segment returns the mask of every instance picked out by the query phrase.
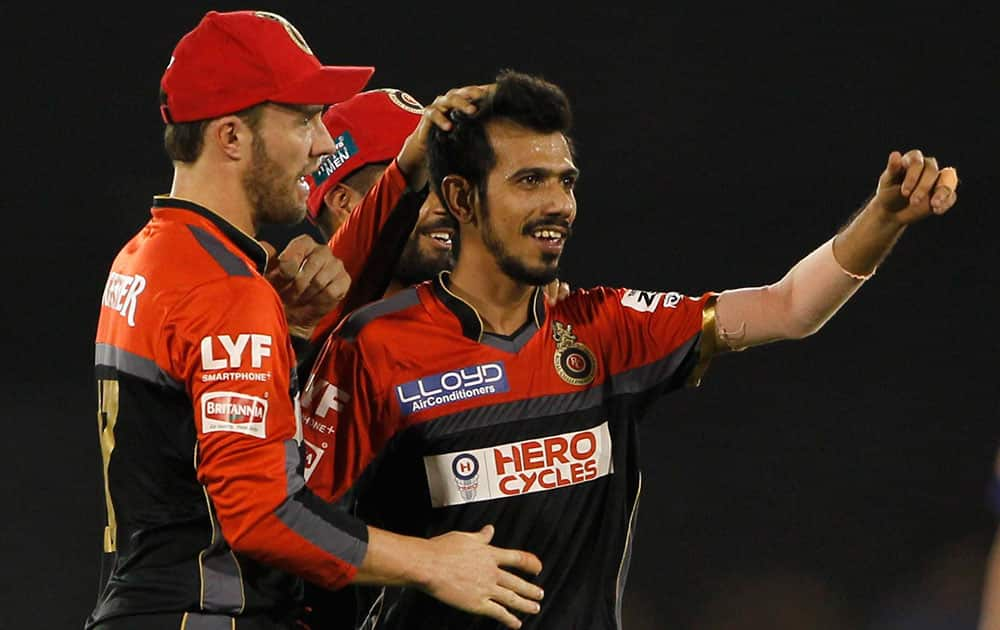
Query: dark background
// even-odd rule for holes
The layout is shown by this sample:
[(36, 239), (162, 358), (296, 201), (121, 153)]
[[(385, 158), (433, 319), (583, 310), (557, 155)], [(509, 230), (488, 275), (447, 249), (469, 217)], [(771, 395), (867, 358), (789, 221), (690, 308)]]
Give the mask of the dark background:
[(402, 87), (426, 104), (449, 87), (488, 81), (501, 66), (538, 73), (562, 85), (576, 104), (580, 214), (561, 276), (575, 287), (603, 284), (698, 293), (776, 281), (798, 259), (833, 234), (872, 191), (889, 150), (919, 148), (960, 169), (960, 201), (950, 214), (910, 228), (874, 279), (816, 336), (720, 358), (700, 387), (665, 399), (644, 427), (644, 491), (625, 612), (628, 628), (788, 628), (971, 629), (976, 616), (983, 565), (995, 525), (986, 497), (998, 435), (996, 272), (998, 265), (996, 122), (1000, 51), (988, 11), (951, 6), (849, 9), (834, 1), (786, 7), (770, 3), (629, 6), (621, 1), (586, 10), (582, 4), (314, 2), (204, 5), (193, 3), (126, 4), (119, 12), (39, 3), (28, 17), (4, 19), (3, 214), (8, 223), (1, 254), (8, 288), (2, 301), (4, 397), (2, 563), (0, 628), (80, 628), (95, 599), (104, 510), (91, 371), (98, 302), (113, 254), (146, 219), (151, 195), (168, 191), (173, 171), (162, 149), (156, 95), (159, 78), (176, 41), (209, 9), (263, 8), (290, 18), (324, 63), (377, 66), (369, 87)]

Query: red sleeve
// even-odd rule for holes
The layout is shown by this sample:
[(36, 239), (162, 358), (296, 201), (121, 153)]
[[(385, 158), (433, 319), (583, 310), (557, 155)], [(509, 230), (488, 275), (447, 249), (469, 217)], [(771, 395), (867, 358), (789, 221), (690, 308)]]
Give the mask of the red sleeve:
[(380, 298), (391, 280), (396, 262), (412, 231), (418, 217), (420, 207), (427, 193), (408, 191), (405, 178), (394, 160), (376, 183), (329, 241), (329, 246), (334, 256), (341, 260), (352, 281), (349, 291), (338, 307), (325, 316), (316, 327), (310, 341), (319, 342), (338, 324), (342, 317), (358, 307)]
[(339, 588), (353, 577), (367, 550), (367, 529), (363, 523), (333, 508), (305, 489), (297, 437), (299, 426), (291, 383), (294, 360), (279, 299), (269, 285), (260, 278), (234, 278), (208, 283), (195, 289), (173, 309), (166, 326), (164, 351), (175, 374), (183, 375), (193, 406), (197, 437), (195, 460), (198, 480), (205, 487), (225, 539), (233, 549), (329, 588)]
[(326, 343), (302, 396), (303, 436), (311, 456), (307, 456), (306, 478), (309, 487), (318, 495), (327, 500), (335, 500), (350, 488), (365, 468), (393, 434), (395, 415), (381, 403), (388, 398), (381, 393), (356, 341), (342, 338), (335, 333)]
[[(714, 292), (694, 297), (675, 292), (661, 292), (602, 287), (581, 292), (585, 297), (579, 303), (592, 311), (583, 318), (599, 328), (600, 349), (609, 377), (626, 391), (646, 393), (636, 401), (645, 401), (688, 384), (697, 385), (712, 354), (712, 339), (704, 339), (702, 333), (706, 328), (706, 313), (711, 314), (715, 298)], [(569, 308), (576, 301), (568, 298)]]

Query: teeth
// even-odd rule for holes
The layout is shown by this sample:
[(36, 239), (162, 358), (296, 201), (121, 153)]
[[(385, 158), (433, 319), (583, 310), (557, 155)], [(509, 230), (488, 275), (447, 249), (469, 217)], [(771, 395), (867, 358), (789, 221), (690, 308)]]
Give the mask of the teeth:
[(450, 243), (451, 239), (450, 234), (446, 233), (439, 233), (435, 232), (429, 234), (430, 237), (440, 241)]
[(558, 232), (553, 230), (539, 230), (534, 233), (535, 238), (558, 239), (563, 236)]

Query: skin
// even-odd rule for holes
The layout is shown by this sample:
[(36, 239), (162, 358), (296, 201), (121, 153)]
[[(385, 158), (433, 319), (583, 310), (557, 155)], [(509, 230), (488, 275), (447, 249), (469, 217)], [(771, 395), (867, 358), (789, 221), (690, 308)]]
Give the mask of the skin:
[[(540, 134), (504, 120), (494, 120), (487, 123), (487, 132), (497, 156), (497, 164), (487, 177), (487, 191), (484, 199), (472, 184), (460, 176), (450, 175), (442, 181), (442, 192), (460, 226), (461, 250), (452, 275), (452, 289), (479, 311), (487, 331), (510, 335), (526, 321), (527, 303), (535, 286), (549, 283), (555, 278), (564, 246), (571, 233), (577, 210), (574, 189), (578, 175), (566, 138), (560, 133)], [(554, 238), (537, 238), (539, 230), (547, 230)]]
[[(194, 163), (177, 162), (170, 194), (205, 206), (248, 235), (255, 234), (260, 222), (293, 223), (305, 217), (308, 188), (303, 177), (317, 168), (323, 156), (333, 151), (333, 142), (321, 119), (321, 106), (289, 106), (266, 103), (256, 132), (235, 115), (221, 116), (206, 125), (203, 151)], [(514, 574), (513, 570), (536, 576), (541, 570), (541, 562), (531, 553), (491, 546), (492, 526), (477, 532), (452, 532), (430, 539), (407, 537), (369, 527), (369, 548), (355, 581), (407, 585), (424, 590), (448, 604), (466, 611), (490, 616), (512, 629), (522, 625), (512, 612), (537, 613), (542, 590)], [(315, 323), (341, 300), (351, 280), (327, 247), (304, 235), (292, 241), (279, 255), (267, 243), (261, 243), (269, 255), (265, 274), (283, 299), (292, 334), (307, 337)], [(471, 101), (483, 95), (481, 87), (455, 89), (437, 98), (401, 151), (399, 164), (411, 185), (423, 186), (427, 176), (422, 157), (430, 124), (447, 123), (447, 110), (457, 109), (474, 114), (475, 108)]]

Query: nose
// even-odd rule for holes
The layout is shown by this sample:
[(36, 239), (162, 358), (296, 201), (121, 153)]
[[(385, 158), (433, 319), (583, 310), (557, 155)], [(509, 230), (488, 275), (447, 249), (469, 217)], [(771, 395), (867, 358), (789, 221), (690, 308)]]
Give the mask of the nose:
[(312, 120), (313, 131), (312, 136), (312, 143), (310, 155), (318, 158), (333, 153), (334, 149), (334, 142), (322, 120), (320, 114), (317, 114)]
[(547, 217), (562, 219), (572, 224), (575, 219), (577, 208), (574, 190), (557, 183), (557, 184), (551, 187), (552, 191), (549, 204), (544, 213)]

